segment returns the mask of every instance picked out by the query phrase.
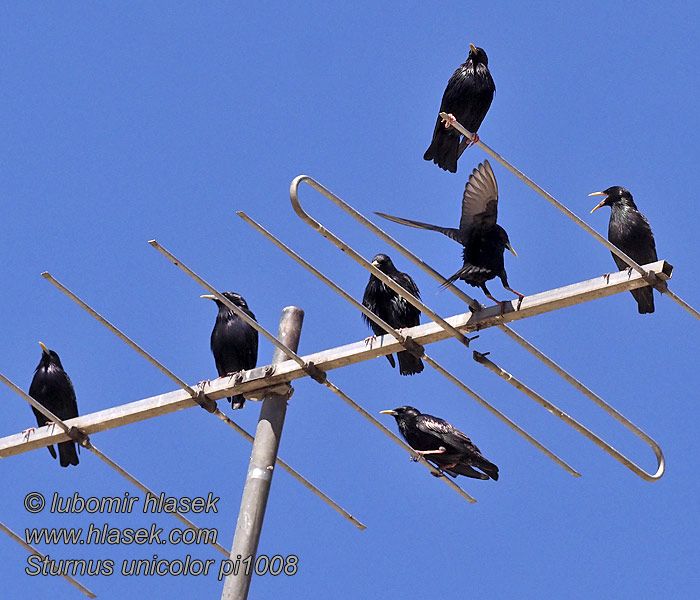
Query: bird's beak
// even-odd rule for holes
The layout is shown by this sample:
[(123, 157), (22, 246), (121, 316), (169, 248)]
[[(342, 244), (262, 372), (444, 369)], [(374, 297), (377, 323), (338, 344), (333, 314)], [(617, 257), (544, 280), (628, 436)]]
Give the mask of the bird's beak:
[(39, 342), (40, 345), (42, 349), (42, 352), (46, 354), (49, 354), (49, 349), (41, 342)]
[(509, 242), (506, 246), (506, 250), (507, 249), (514, 254), (513, 255), (517, 258), (518, 256), (516, 252), (513, 248)]
[(605, 202), (607, 199), (607, 195), (603, 192), (595, 192), (588, 195), (590, 196), (604, 196), (605, 198), (597, 205), (590, 211), (592, 213), (603, 206), (604, 206)]
[(216, 296), (212, 295), (201, 295), (200, 298), (204, 298), (212, 300), (216, 300), (217, 299)]
[(474, 44), (470, 43), (470, 51), (472, 52), (476, 52), (476, 46), (475, 48)]
[(376, 261), (372, 261), (372, 263), (371, 264), (376, 267), (380, 266), (378, 265), (380, 264)]
[(396, 412), (393, 410), (384, 410), (379, 412), (381, 413), (379, 414), (386, 414), (394, 416), (396, 415)]

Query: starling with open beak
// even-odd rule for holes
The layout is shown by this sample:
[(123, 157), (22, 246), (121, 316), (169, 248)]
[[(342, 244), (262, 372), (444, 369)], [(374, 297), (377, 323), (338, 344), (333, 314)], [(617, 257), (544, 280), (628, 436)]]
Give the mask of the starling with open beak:
[[(604, 196), (603, 200), (591, 210), (591, 213), (604, 206), (610, 206), (611, 210), (608, 232), (608, 240), (640, 265), (644, 265), (658, 260), (653, 233), (645, 216), (638, 210), (631, 194), (627, 189), (619, 186), (612, 186), (601, 192), (594, 192), (588, 196)], [(644, 287), (630, 291), (637, 302), (639, 314), (654, 313), (653, 287)], [(612, 252), (612, 257), (619, 270), (631, 268), (619, 257)]]

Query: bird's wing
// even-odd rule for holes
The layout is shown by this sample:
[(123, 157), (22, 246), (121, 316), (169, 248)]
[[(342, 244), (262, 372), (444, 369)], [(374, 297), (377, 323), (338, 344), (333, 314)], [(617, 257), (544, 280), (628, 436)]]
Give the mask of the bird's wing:
[[(370, 278), (364, 292), (362, 304), (376, 315), (380, 316), (379, 314), (380, 310), (377, 302), (379, 290), (381, 283), (374, 275), (370, 275)], [(375, 335), (382, 335), (386, 332), (362, 312), (362, 318), (372, 330)]]
[(447, 228), (416, 221), (393, 216), (378, 212), (375, 212), (377, 215), (394, 222), (412, 227), (438, 231), (460, 243), (461, 243), (460, 230), (453, 228)]
[(420, 300), (420, 295), (419, 290), (413, 279), (409, 275), (405, 273), (398, 273), (394, 278), (395, 281), (414, 296)]
[(475, 453), (480, 454), (478, 447), (463, 433), (455, 428), (454, 426), (440, 418), (425, 414), (421, 414), (416, 419), (416, 425), (419, 430), (440, 439), (442, 443), (462, 453), (469, 454)]
[[(245, 363), (243, 368), (247, 370), (255, 367), (257, 363), (259, 334), (257, 330), (252, 327), (246, 325), (245, 332), (245, 337), (246, 341), (245, 346)], [(256, 320), (255, 314), (248, 310), (247, 313), (253, 320)]]
[[(400, 327), (412, 327), (420, 324), (420, 310), (415, 307), (404, 298), (397, 294), (393, 299), (397, 313), (397, 322), (400, 323)], [(392, 277), (395, 281), (415, 297), (420, 299), (419, 289), (413, 280), (408, 274), (399, 272)]]
[(486, 160), (474, 169), (465, 187), (462, 203), (462, 213), (460, 223), (460, 232), (465, 232), (475, 226), (492, 226), (496, 224), (497, 216), (498, 191), (497, 183), (489, 162)]
[(76, 396), (72, 383), (68, 374), (64, 372), (65, 380), (66, 385), (62, 386), (58, 401), (60, 404), (60, 410), (57, 409), (56, 415), (63, 420), (78, 417), (78, 410)]

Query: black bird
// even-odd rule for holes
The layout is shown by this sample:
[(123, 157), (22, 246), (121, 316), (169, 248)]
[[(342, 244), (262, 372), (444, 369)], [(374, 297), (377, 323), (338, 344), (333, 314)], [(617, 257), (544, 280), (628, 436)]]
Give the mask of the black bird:
[[(63, 421), (77, 417), (78, 413), (76, 395), (71, 380), (63, 368), (58, 354), (54, 351), (47, 348), (43, 343), (39, 342), (42, 349), (42, 355), (29, 388), (29, 395)], [(79, 464), (75, 442), (68, 441), (57, 444), (61, 467), (66, 467)], [(32, 407), (39, 427), (52, 423), (40, 412)], [(47, 446), (52, 457), (56, 459), (56, 452), (53, 445)]]
[(460, 279), (473, 286), (481, 287), (485, 294), (503, 308), (504, 304), (493, 297), (486, 286), (486, 282), (497, 276), (501, 279), (504, 288), (516, 294), (521, 302), (524, 295), (509, 287), (503, 259), (504, 250), (508, 248), (517, 258), (517, 255), (511, 246), (506, 231), (497, 224), (498, 191), (495, 177), (488, 161), (484, 161), (472, 172), (466, 185), (462, 201), (462, 212), (459, 229), (442, 227), (380, 213), (374, 213), (395, 222), (414, 227), (438, 231), (463, 245), (463, 267), (453, 274), (442, 287)]
[[(200, 297), (215, 300), (219, 310), (211, 336), (211, 349), (214, 356), (217, 370), (220, 377), (234, 374), (240, 371), (256, 368), (258, 349), (258, 332), (213, 295), (204, 295)], [(249, 316), (255, 320), (255, 316), (249, 308), (242, 296), (233, 292), (222, 292), (225, 297)], [(243, 407), (245, 400), (243, 394), (227, 398), (235, 410)]]
[[(395, 416), (400, 432), (410, 446), (419, 454), (453, 477), (460, 475), (483, 480), (491, 479), (498, 480), (498, 467), (484, 458), (476, 445), (463, 433), (447, 422), (440, 418), (425, 414), (410, 406), (404, 406), (391, 410), (385, 410), (380, 413)], [(476, 471), (473, 466), (483, 472)]]
[(457, 121), (475, 136), (471, 143), (465, 138), (460, 146), (460, 133), (448, 123), (444, 124), (438, 116), (431, 143), (424, 155), (425, 160), (431, 160), (443, 169), (452, 172), (457, 172), (457, 160), (465, 148), (479, 140), (477, 132), (491, 104), (495, 91), (495, 85), (488, 68), (488, 58), (484, 50), (470, 43), (470, 52), (467, 59), (453, 74), (449, 80), (441, 102), (440, 111), (448, 113), (453, 121)]
[[(395, 329), (417, 326), (420, 322), (420, 311), (372, 274), (364, 291), (363, 305)], [(420, 298), (418, 287), (409, 275), (398, 271), (389, 257), (384, 254), (378, 254), (372, 260), (372, 264), (417, 298)], [(400, 375), (412, 375), (423, 371), (424, 365), (420, 359), (407, 351), (397, 352)], [(372, 330), (375, 336), (383, 335), (387, 332), (363, 314), (363, 318)], [(396, 367), (392, 354), (386, 355), (392, 367)]]
[[(621, 186), (612, 186), (603, 191), (589, 194), (589, 196), (600, 195), (605, 197), (590, 213), (604, 206), (611, 206), (611, 212), (607, 239), (640, 265), (644, 265), (658, 260), (653, 234), (650, 225), (645, 217), (637, 208), (629, 191)], [(630, 291), (638, 304), (638, 310), (641, 314), (654, 312), (653, 287), (645, 287)], [(630, 268), (621, 258), (611, 253), (616, 265), (620, 271)]]

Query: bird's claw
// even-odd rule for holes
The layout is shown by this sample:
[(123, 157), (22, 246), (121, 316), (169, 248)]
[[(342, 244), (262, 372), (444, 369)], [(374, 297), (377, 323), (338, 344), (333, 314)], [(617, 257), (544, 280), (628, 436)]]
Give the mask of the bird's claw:
[(27, 440), (28, 442), (29, 435), (36, 430), (36, 427), (29, 427), (21, 432), (26, 442)]
[(366, 337), (364, 340), (365, 345), (371, 345), (375, 341), (377, 337), (376, 335), (371, 335), (373, 336)]
[(447, 120), (445, 122), (445, 129), (449, 129), (452, 123), (458, 122), (457, 121), (453, 114), (449, 113), (447, 116)]
[(473, 136), (467, 145), (466, 148), (468, 148), (478, 143), (480, 139), (478, 133), (473, 133)]
[(605, 278), (606, 284), (609, 284), (609, 280), (611, 275), (612, 274), (608, 272), (603, 275), (604, 280)]

